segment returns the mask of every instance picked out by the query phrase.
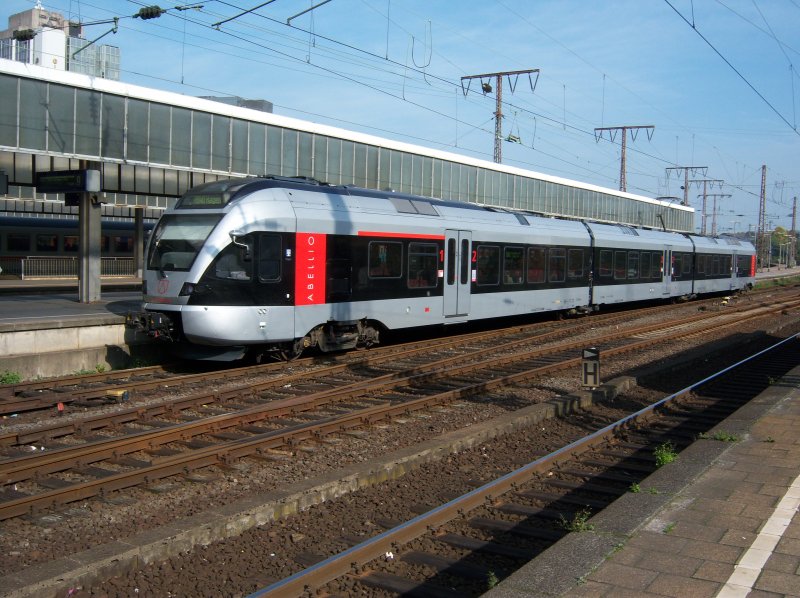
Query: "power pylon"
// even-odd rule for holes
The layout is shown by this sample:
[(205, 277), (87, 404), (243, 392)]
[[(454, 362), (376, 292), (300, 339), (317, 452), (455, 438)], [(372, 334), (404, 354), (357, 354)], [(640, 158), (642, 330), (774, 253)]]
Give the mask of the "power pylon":
[(648, 141), (652, 139), (654, 128), (653, 124), (643, 126), (630, 126), (600, 127), (594, 129), (596, 140), (599, 141), (603, 136), (603, 131), (609, 131), (609, 138), (613, 143), (616, 131), (622, 131), (621, 150), (620, 185), (620, 191), (626, 192), (626, 147), (627, 131), (632, 131), (632, 140), (635, 141), (639, 129), (643, 129), (647, 130)]
[(721, 188), (724, 181), (717, 179), (698, 179), (694, 180), (689, 180), (688, 183), (703, 183), (703, 194), (697, 197), (703, 197), (701, 217), (701, 229), (700, 233), (704, 235), (706, 234), (707, 207), (708, 187), (710, 183), (712, 189), (715, 184), (718, 184)]
[(689, 174), (691, 171), (692, 176), (697, 176), (698, 172), (702, 176), (706, 176), (708, 166), (678, 166), (676, 167), (670, 167), (666, 168), (667, 173), (667, 177), (669, 177), (669, 171), (673, 170), (677, 171), (684, 170), (684, 187), (683, 185), (684, 194), (683, 205), (688, 207)]
[[(493, 91), (492, 85), (487, 81), (494, 78), (496, 93), (495, 128), (494, 153), (494, 163), (502, 163), (502, 81), (504, 76), (508, 77), (509, 87), (512, 93), (514, 92), (519, 75), (527, 75), (531, 86), (531, 90), (534, 91), (538, 79), (539, 69), (527, 69), (529, 70), (511, 71), (465, 76), (461, 78), (462, 90), (466, 97), (469, 90), (469, 81), (476, 79), (481, 80), (481, 88), (484, 95)], [(536, 80), (530, 77), (532, 74), (536, 74)], [(464, 80), (468, 81), (466, 88), (464, 86)]]

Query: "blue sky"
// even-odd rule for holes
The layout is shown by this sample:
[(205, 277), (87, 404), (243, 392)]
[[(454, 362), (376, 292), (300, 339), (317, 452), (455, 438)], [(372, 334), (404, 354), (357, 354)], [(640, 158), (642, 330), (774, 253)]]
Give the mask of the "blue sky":
[[(201, 0), (197, 2), (158, 1), (168, 12), (157, 20), (121, 18), (119, 32), (106, 35), (100, 42), (121, 47), (123, 82), (194, 95), (236, 95), (273, 101), (276, 113), (491, 160), (493, 149), (495, 94), (483, 95), (476, 80), (465, 97), (459, 82), (464, 75), (540, 68), (534, 91), (526, 77), (520, 77), (512, 94), (507, 78), (503, 87), (503, 135), (515, 134), (522, 143), (503, 142), (503, 163), (613, 188), (619, 186), (620, 134), (596, 141), (595, 127), (655, 125), (651, 140), (644, 131), (627, 142), (627, 190), (651, 197), (683, 195), (682, 180), (664, 169), (676, 166), (708, 166), (705, 176), (698, 171), (691, 178), (725, 180), (709, 192), (732, 195), (718, 200), (718, 231), (743, 230), (756, 223), (762, 164), (767, 164), (767, 221), (789, 229), (793, 197), (800, 196), (800, 0), (332, 0), (285, 25), (288, 18), (311, 7), (311, 0), (278, 0), (215, 28), (211, 26), (261, 4), (264, 0)], [(132, 16), (148, 2), (128, 0), (42, 0), (43, 7), (85, 22)], [(34, 7), (34, 0), (2, 0), (0, 22), (4, 26), (9, 15)], [(86, 26), (85, 37), (92, 40), (107, 32), (111, 25)], [(699, 207), (700, 185), (691, 185), (690, 204)]]

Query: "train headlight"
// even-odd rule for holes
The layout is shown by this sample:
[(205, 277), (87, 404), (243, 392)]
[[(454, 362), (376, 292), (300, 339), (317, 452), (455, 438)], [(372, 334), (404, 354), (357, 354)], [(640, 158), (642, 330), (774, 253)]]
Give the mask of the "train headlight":
[(195, 290), (195, 285), (192, 283), (184, 283), (180, 291), (179, 296), (189, 296), (193, 294)]

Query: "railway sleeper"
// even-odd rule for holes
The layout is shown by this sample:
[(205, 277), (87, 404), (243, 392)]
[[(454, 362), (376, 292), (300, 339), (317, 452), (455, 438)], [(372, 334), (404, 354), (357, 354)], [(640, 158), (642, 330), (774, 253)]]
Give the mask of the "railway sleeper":
[(411, 596), (416, 595), (415, 591), (424, 591), (423, 595), (427, 598), (460, 598), (464, 595), (457, 591), (434, 585), (427, 581), (416, 581), (383, 572), (371, 571), (353, 577), (360, 583), (366, 586), (381, 589), (398, 594)]
[(556, 488), (569, 489), (608, 495), (616, 497), (626, 492), (627, 488), (621, 488), (617, 485), (604, 485), (593, 483), (586, 483), (564, 480), (550, 479), (545, 483)]
[(490, 569), (482, 565), (461, 560), (432, 554), (418, 550), (413, 550), (402, 555), (401, 560), (410, 564), (428, 567), (433, 569), (440, 573), (446, 573), (467, 579), (478, 580), (485, 580), (490, 573)]
[(481, 540), (453, 533), (446, 533), (434, 536), (435, 540), (449, 545), (453, 547), (477, 553), (489, 554), (519, 560), (527, 561), (532, 559), (539, 551), (532, 548), (524, 548), (503, 544), (489, 540)]
[(562, 538), (567, 532), (563, 530), (548, 529), (517, 522), (500, 521), (481, 517), (476, 517), (469, 520), (469, 525), (474, 528), (493, 533), (504, 533), (522, 537), (540, 540), (556, 541)]
[(594, 507), (599, 509), (603, 509), (609, 504), (610, 500), (601, 500), (569, 494), (562, 494), (539, 490), (527, 490), (516, 493), (517, 495), (528, 499), (552, 503), (569, 504), (585, 507)]

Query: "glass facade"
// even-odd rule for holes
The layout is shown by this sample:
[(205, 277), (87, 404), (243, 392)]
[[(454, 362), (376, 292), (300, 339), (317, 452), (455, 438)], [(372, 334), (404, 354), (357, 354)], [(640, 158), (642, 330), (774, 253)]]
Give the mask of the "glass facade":
[(513, 173), (427, 155), (423, 148), (417, 153), (195, 109), (0, 73), (0, 90), (5, 101), (0, 106), (0, 149), (41, 152), (102, 162), (105, 191), (177, 196), (193, 185), (219, 178), (265, 175), (306, 176), (334, 184), (348, 184), (534, 212), (688, 232), (692, 230), (694, 212), (667, 205), (633, 199), (605, 191)]

